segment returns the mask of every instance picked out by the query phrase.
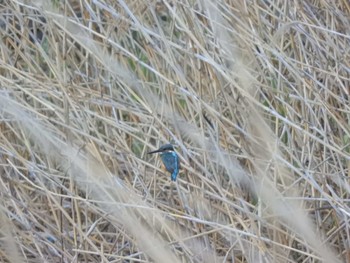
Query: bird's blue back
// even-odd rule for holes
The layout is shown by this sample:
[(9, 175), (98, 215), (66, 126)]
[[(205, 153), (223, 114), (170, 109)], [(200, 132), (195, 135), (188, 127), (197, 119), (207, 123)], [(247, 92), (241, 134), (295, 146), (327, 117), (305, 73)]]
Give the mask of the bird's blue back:
[(178, 156), (175, 152), (171, 151), (167, 151), (169, 152), (165, 152), (161, 153), (161, 158), (163, 163), (166, 168), (167, 171), (171, 173), (171, 180), (174, 181), (175, 181), (177, 176), (179, 172), (180, 167), (179, 162), (179, 158)]

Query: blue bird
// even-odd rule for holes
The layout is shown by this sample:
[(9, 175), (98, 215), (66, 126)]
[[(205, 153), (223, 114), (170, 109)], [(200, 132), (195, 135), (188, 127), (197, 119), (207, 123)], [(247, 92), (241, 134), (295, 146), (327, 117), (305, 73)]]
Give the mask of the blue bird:
[(177, 176), (179, 172), (180, 166), (180, 162), (178, 154), (174, 151), (174, 148), (172, 144), (166, 144), (161, 146), (158, 150), (149, 152), (147, 154), (160, 153), (161, 159), (166, 169), (170, 174), (171, 172), (171, 179), (172, 181), (176, 181)]

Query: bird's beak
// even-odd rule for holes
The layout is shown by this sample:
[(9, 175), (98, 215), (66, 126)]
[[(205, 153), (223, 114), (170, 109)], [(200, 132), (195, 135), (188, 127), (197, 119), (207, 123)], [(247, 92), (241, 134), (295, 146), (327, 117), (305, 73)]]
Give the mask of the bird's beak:
[(159, 149), (154, 151), (148, 152), (148, 154), (152, 154), (157, 153), (162, 151), (160, 150)]

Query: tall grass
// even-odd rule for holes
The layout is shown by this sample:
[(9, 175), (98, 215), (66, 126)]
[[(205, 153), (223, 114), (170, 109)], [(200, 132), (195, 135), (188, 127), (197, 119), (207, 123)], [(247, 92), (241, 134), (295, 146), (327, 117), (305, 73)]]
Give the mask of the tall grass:
[[(5, 1), (1, 1), (0, 152), (1, 175), (0, 180), (1, 262), (350, 262), (349, 203), (350, 199), (349, 162), (350, 6), (347, 0), (333, 1), (153, 1), (112, 0), (52, 1)], [(170, 176), (161, 168), (160, 157), (146, 153), (168, 142), (174, 143), (181, 158), (181, 170), (177, 182), (170, 182)]]

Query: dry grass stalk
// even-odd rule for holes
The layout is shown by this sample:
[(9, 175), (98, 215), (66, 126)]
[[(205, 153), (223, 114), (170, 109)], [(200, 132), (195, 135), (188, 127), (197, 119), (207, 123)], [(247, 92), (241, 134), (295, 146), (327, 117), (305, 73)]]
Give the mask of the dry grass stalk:
[[(347, 1), (309, 3), (305, 1), (136, 1), (129, 0), (113, 1), (5, 1), (1, 1), (1, 44), (0, 109), (1, 207), (1, 262), (345, 262), (349, 262), (349, 128), (349, 22), (350, 6)], [(170, 141), (175, 143), (182, 160), (182, 167), (178, 181), (174, 184), (160, 167), (159, 158), (149, 157), (146, 152)]]

